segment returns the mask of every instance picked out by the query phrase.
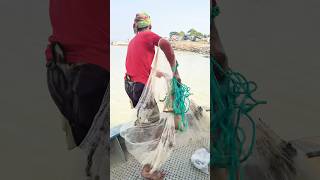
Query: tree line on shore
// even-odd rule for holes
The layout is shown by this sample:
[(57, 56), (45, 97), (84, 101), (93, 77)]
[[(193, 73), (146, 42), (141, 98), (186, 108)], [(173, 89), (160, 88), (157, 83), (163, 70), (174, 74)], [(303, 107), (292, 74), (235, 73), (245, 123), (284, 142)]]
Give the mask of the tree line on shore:
[(170, 40), (188, 40), (195, 41), (202, 40), (206, 40), (211, 36), (200, 32), (193, 28), (192, 28), (186, 33), (183, 31), (177, 32), (179, 31), (173, 31), (169, 33), (169, 36)]

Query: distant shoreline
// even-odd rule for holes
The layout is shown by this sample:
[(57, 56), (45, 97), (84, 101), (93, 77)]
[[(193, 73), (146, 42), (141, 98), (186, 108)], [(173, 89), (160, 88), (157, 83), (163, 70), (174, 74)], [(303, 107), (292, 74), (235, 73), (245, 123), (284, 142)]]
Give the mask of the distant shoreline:
[(209, 55), (210, 53), (210, 44), (208, 42), (198, 41), (200, 42), (186, 41), (172, 41), (170, 42), (174, 50), (183, 51), (192, 52), (204, 55)]
[[(192, 52), (200, 54), (207, 56), (209, 56), (210, 52), (210, 45), (208, 42), (202, 41), (195, 42), (191, 41), (170, 41), (171, 44), (174, 50), (181, 51)], [(128, 42), (116, 41), (115, 41), (110, 44), (113, 46), (128, 46)]]

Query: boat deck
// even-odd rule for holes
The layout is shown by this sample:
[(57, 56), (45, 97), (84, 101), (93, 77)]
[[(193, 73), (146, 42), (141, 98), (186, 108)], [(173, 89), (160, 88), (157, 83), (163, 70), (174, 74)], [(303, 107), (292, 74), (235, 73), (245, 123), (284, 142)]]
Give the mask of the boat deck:
[[(191, 163), (190, 159), (194, 151), (200, 148), (204, 147), (208, 149), (209, 139), (204, 139), (202, 140), (191, 144), (178, 147), (172, 154), (168, 160), (163, 166), (162, 170), (166, 173), (165, 180), (179, 180), (183, 179), (188, 180), (209, 180), (210, 176), (202, 172), (194, 167)], [(295, 165), (297, 169), (297, 173), (294, 180), (320, 180), (320, 158), (319, 154), (320, 150), (320, 137), (316, 137), (314, 138), (305, 138), (297, 140), (290, 141), (293, 145), (298, 151), (298, 155), (295, 159)], [(119, 149), (111, 148), (111, 153), (110, 162), (111, 166), (110, 173), (111, 180), (142, 180), (144, 179), (140, 174), (142, 167), (140, 163), (134, 159), (134, 157), (124, 150), (124, 154), (119, 156)], [(247, 173), (244, 179), (248, 180), (261, 179), (257, 176), (252, 176), (252, 173)], [(215, 176), (217, 174), (214, 174), (214, 179), (222, 179)], [(120, 137), (120, 144), (124, 147)], [(249, 172), (253, 170), (252, 167), (247, 171)], [(110, 147), (116, 147), (115, 145)]]
[[(194, 151), (200, 148), (204, 147), (208, 149), (208, 139), (204, 139), (192, 144), (178, 147), (172, 154), (168, 160), (163, 166), (162, 170), (166, 173), (165, 180), (180, 180), (184, 179), (193, 180), (209, 180), (210, 176), (202, 172), (194, 167), (191, 162), (190, 159)], [(111, 176), (111, 180), (142, 180), (144, 179), (140, 174), (142, 167), (140, 163), (134, 159), (134, 157), (127, 153), (125, 153), (126, 161), (121, 160), (115, 157), (111, 157), (111, 171), (110, 169)]]

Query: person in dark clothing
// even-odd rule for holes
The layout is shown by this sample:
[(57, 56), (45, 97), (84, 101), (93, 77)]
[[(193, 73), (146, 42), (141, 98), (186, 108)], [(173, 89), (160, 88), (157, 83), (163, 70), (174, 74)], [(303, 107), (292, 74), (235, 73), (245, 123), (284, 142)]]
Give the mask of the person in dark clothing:
[[(109, 75), (105, 69), (93, 64), (88, 64), (68, 63), (61, 55), (61, 57), (53, 59), (47, 63), (47, 79), (49, 91), (54, 101), (61, 113), (67, 121), (68, 126), (71, 128), (71, 132), (65, 132), (67, 133), (71, 133), (73, 138), (74, 143), (69, 144), (69, 148), (71, 149), (76, 146), (79, 146), (91, 127), (92, 122), (99, 109), (108, 84)], [(52, 46), (58, 46), (58, 44), (52, 44)], [(71, 145), (75, 143), (75, 146)]]
[(50, 16), (52, 28), (52, 34), (49, 38), (49, 44), (46, 51), (47, 59), (47, 78), (49, 91), (54, 101), (62, 114), (67, 120), (68, 126), (70, 126), (74, 142), (76, 146), (80, 145), (91, 125), (93, 119), (99, 108), (109, 81), (109, 63), (108, 56), (109, 52), (108, 43), (108, 35), (109, 33), (107, 12), (109, 11), (107, 1), (103, 0), (99, 0), (92, 2), (81, 0), (50, 0)]
[[(109, 41), (108, 37), (109, 33), (109, 2), (105, 0), (85, 1), (87, 0), (50, 0), (50, 17), (52, 29), (52, 34), (49, 38), (49, 43), (46, 50), (47, 68), (47, 81), (50, 94), (54, 102), (63, 116), (64, 129), (66, 133), (68, 149), (73, 149), (76, 147), (80, 147), (87, 135), (99, 110), (107, 90), (109, 83), (109, 53)], [(90, 167), (94, 152), (90, 150), (88, 161)], [(87, 172), (88, 177), (91, 174)], [(105, 116), (105, 120), (109, 119)]]

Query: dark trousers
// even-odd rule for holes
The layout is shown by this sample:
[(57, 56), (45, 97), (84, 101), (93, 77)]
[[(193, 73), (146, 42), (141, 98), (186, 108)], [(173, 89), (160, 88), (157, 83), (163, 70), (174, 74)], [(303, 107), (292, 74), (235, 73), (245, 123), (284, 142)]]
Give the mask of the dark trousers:
[(76, 145), (79, 145), (85, 137), (90, 128), (96, 113), (98, 112), (99, 108), (106, 90), (109, 79), (109, 72), (96, 65), (89, 64), (85, 64), (77, 66), (73, 64), (65, 64), (54, 62), (53, 61), (48, 63), (47, 70), (47, 79), (49, 91), (55, 103), (60, 111), (69, 122)]
[(56, 59), (52, 60), (47, 63), (47, 78), (48, 88), (51, 96), (61, 113), (68, 121), (71, 129), (75, 144), (78, 146), (85, 137), (89, 130), (96, 114), (98, 112), (109, 82), (109, 72), (99, 66), (91, 64), (69, 64), (59, 57), (59, 61)]
[[(133, 82), (127, 79), (125, 81), (125, 88), (126, 92), (131, 100), (133, 107), (137, 107), (136, 106), (138, 103), (144, 89), (145, 85), (142, 83), (137, 82)], [(143, 102), (144, 104), (143, 108), (141, 109), (152, 109), (152, 110), (148, 112), (151, 114), (148, 114), (148, 121), (151, 122), (155, 122), (160, 120), (160, 114), (158, 106), (155, 100), (156, 99), (151, 99), (151, 100), (147, 102)], [(140, 119), (140, 110), (141, 112), (140, 108), (137, 113), (137, 120)], [(141, 123), (138, 121), (134, 122), (137, 123)], [(143, 115), (144, 116), (145, 116), (144, 112)]]
[(140, 98), (142, 93), (145, 86), (143, 83), (128, 81), (130, 80), (125, 80), (125, 88), (126, 92), (130, 99), (132, 103), (133, 107), (135, 107), (139, 101), (139, 97)]

